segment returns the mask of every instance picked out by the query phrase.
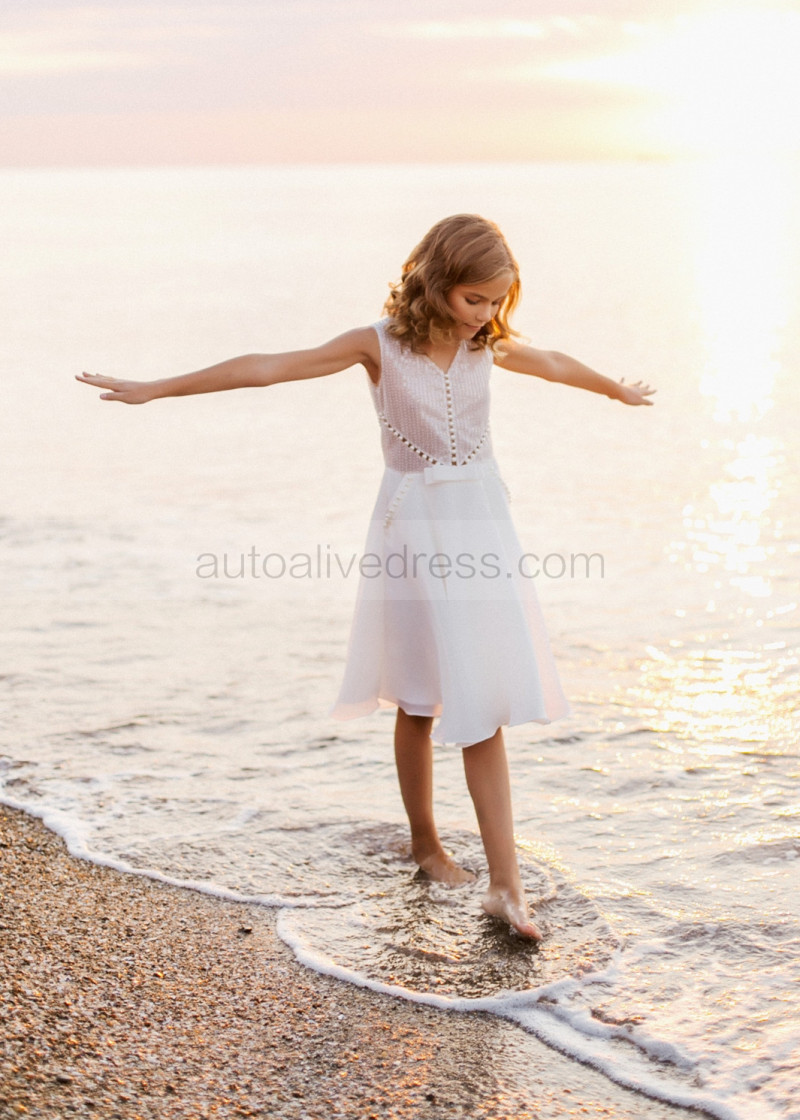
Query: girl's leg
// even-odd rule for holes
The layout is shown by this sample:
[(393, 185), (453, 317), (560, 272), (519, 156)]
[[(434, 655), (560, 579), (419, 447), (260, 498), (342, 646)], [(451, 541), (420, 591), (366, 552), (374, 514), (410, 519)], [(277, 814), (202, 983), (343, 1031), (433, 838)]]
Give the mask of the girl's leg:
[(490, 885), (482, 905), (487, 913), (507, 921), (524, 936), (537, 940), (541, 940), (541, 933), (530, 919), (521, 881), (514, 840), (512, 807), (509, 774), (502, 730), (498, 729), (492, 737), (465, 748), (463, 754), (467, 783), (475, 808), (489, 867)]
[(452, 885), (473, 881), (475, 876), (455, 863), (442, 847), (433, 817), (433, 746), (430, 735), (433, 720), (429, 717), (409, 715), (398, 707), (395, 731), (395, 757), (402, 798), (408, 816), (411, 833), (412, 855), (417, 863), (431, 878)]

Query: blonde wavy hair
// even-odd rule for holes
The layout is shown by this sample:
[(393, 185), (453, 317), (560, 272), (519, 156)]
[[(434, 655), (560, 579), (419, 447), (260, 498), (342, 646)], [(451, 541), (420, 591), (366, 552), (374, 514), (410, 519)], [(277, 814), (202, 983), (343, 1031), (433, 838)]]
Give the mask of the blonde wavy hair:
[(457, 285), (487, 283), (506, 271), (513, 277), (505, 299), (490, 322), (484, 325), (470, 342), (473, 348), (493, 348), (517, 334), (508, 321), (520, 298), (520, 282), (518, 266), (501, 231), (493, 222), (473, 214), (458, 214), (441, 220), (433, 226), (403, 264), (400, 282), (390, 285), (390, 294), (384, 306), (384, 312), (391, 320), (387, 327), (389, 333), (417, 353), (425, 344), (451, 341), (457, 320), (447, 304), (446, 295)]

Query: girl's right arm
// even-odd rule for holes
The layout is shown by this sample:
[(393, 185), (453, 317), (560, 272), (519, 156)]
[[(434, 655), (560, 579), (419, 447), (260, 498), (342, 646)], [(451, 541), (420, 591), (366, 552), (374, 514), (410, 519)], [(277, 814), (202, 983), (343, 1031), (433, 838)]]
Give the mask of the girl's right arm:
[(108, 390), (100, 395), (102, 400), (116, 400), (131, 404), (139, 404), (163, 397), (191, 395), (248, 387), (268, 386), (282, 382), (320, 377), (338, 372), (362, 363), (373, 380), (377, 380), (380, 370), (380, 354), (378, 338), (374, 329), (367, 327), (351, 330), (315, 348), (274, 354), (254, 354), (233, 358), (202, 370), (184, 375), (152, 381), (134, 381), (84, 373), (76, 376), (77, 381)]

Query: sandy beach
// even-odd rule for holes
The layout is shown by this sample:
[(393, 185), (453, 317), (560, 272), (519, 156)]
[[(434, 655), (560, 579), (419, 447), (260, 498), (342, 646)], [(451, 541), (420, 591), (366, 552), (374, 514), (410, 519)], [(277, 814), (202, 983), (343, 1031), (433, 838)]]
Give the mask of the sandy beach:
[(0, 999), (2, 1026), (0, 1117), (100, 1117), (116, 1120), (229, 1117), (322, 1118), (341, 1115), (362, 1118), (458, 1117), (527, 1120), (590, 1116), (630, 1120), (674, 1120), (699, 1114), (673, 1108), (616, 1087), (598, 1073), (558, 1054), (515, 1026), (487, 1015), (447, 1013), (379, 995), (314, 973), (299, 965), (276, 935), (274, 914), (268, 909), (222, 902), (212, 897), (109, 870), (70, 857), (62, 841), (36, 819), (0, 807), (0, 859), (2, 890)]

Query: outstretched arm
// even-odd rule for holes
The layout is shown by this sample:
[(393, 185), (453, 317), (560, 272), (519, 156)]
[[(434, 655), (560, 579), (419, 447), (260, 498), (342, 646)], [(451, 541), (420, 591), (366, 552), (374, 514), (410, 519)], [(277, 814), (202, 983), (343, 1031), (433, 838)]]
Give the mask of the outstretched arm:
[(199, 394), (246, 387), (268, 386), (282, 382), (307, 379), (333, 374), (360, 363), (366, 367), (371, 376), (376, 376), (380, 368), (379, 342), (375, 331), (368, 327), (349, 331), (315, 348), (274, 354), (254, 354), (233, 358), (202, 370), (184, 375), (151, 381), (134, 381), (84, 373), (76, 376), (77, 380), (108, 391), (101, 394), (102, 400), (116, 400), (131, 404), (145, 403), (158, 398)]
[(640, 381), (628, 386), (624, 381), (617, 382), (600, 374), (567, 355), (554, 351), (539, 350), (511, 341), (504, 344), (503, 352), (495, 355), (495, 363), (505, 369), (601, 394), (630, 405), (653, 405), (648, 397), (656, 391)]

